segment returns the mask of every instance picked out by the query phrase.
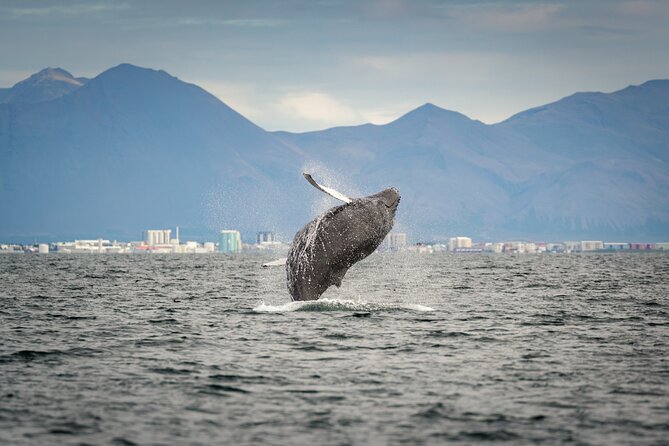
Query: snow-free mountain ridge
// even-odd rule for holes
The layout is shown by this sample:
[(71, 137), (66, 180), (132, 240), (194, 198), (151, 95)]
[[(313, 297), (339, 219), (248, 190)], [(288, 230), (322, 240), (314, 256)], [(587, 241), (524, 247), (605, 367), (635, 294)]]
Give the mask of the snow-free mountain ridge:
[(488, 125), (428, 103), (385, 125), (359, 125), (306, 133), (266, 132), (203, 89), (162, 72), (122, 63), (89, 80), (77, 78), (60, 69), (46, 69), (8, 89), (0, 90), (0, 206), (6, 211), (0, 222), (0, 240), (14, 241), (97, 237), (139, 239), (143, 230), (179, 226), (191, 238), (212, 239), (220, 228), (240, 228), (248, 241), (259, 230), (273, 230), (286, 240), (313, 215), (323, 198), (302, 181), (300, 173), (307, 168), (345, 193), (367, 194), (392, 185), (403, 193), (396, 228), (407, 232), (413, 240), (433, 240), (461, 234), (487, 239), (520, 238), (555, 240), (590, 237), (623, 240), (656, 240), (669, 237), (669, 80), (652, 81), (612, 93), (578, 93), (559, 101), (522, 112), (498, 124)]
[(0, 103), (35, 103), (42, 102), (54, 99), (69, 93), (77, 89), (87, 82), (87, 78), (75, 78), (68, 72), (60, 68), (54, 68), (48, 67), (11, 87), (13, 88), (0, 89)]

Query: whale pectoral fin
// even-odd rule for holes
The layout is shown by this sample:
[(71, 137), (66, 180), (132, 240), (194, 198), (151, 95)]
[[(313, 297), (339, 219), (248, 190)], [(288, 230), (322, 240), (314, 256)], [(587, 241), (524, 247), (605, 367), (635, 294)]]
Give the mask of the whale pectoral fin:
[(343, 279), (347, 271), (347, 269), (342, 269), (333, 272), (330, 278), (330, 285), (334, 285), (339, 288), (341, 285)]
[(315, 181), (311, 175), (307, 173), (303, 173), (303, 175), (308, 182), (313, 186), (319, 190), (333, 197), (346, 203), (351, 203), (352, 199), (337, 191), (331, 188), (321, 185)]

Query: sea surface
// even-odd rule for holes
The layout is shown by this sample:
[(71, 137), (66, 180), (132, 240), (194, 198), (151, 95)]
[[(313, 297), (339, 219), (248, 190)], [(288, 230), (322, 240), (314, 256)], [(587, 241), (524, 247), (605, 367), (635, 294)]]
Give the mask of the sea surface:
[(318, 302), (292, 303), (286, 289), (284, 268), (261, 268), (271, 258), (248, 255), (0, 255), (0, 444), (114, 444), (123, 445), (192, 444), (278, 445), (555, 444), (669, 444), (669, 255), (660, 253), (562, 255), (459, 255), (375, 254), (350, 269), (340, 289), (331, 289)]

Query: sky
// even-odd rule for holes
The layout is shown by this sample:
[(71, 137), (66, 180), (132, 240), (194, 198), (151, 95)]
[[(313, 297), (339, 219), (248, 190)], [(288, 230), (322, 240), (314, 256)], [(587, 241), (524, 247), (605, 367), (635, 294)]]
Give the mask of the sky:
[(0, 0), (0, 87), (8, 87), (45, 67), (62, 67), (76, 76), (93, 77), (109, 68), (125, 62), (148, 68), (162, 69), (184, 81), (197, 84), (267, 130), (308, 131), (343, 125), (384, 124), (427, 102), (488, 123), (499, 122), (520, 111), (554, 101), (578, 91), (613, 91), (652, 79), (669, 79), (669, 0), (498, 1), (341, 0), (281, 1), (170, 1), (164, 0), (112, 1), (90, 0), (29, 1)]

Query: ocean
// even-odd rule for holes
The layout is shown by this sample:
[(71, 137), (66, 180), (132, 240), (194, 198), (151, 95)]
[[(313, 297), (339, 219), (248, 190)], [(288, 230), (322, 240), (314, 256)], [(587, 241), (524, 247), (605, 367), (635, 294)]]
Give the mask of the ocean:
[(340, 289), (329, 289), (320, 301), (292, 303), (286, 289), (284, 268), (261, 268), (269, 258), (256, 255), (0, 255), (0, 445), (83, 444), (389, 445), (506, 443), (511, 444), (669, 444), (669, 255), (660, 253), (469, 255), (375, 254), (351, 268)]

